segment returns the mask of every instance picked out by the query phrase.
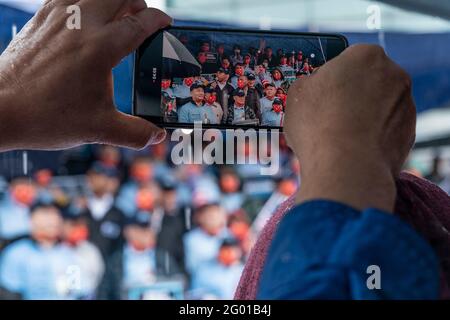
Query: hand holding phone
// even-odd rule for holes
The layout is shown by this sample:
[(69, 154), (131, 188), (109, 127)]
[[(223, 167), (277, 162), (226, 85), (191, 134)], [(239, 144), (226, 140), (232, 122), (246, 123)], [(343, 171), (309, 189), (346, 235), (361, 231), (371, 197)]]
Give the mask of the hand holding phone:
[(195, 122), (201, 122), (205, 128), (246, 128), (283, 129), (287, 91), (292, 83), (298, 79), (309, 75), (329, 60), (335, 57), (347, 47), (347, 41), (343, 36), (326, 34), (295, 33), (172, 27), (166, 29), (146, 40), (136, 53), (135, 66), (133, 111), (135, 115), (145, 118), (162, 127), (169, 128), (192, 128)]

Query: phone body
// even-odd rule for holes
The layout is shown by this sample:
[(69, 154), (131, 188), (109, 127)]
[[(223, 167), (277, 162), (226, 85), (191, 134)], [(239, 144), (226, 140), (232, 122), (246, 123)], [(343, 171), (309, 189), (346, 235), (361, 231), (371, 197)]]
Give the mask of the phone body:
[(233, 129), (239, 128), (270, 129), (282, 129), (284, 117), (284, 109), (289, 85), (297, 79), (311, 74), (326, 62), (340, 54), (349, 45), (347, 40), (342, 34), (309, 33), (194, 27), (169, 27), (148, 38), (135, 53), (134, 65), (133, 102), (133, 114), (148, 120), (161, 127), (169, 129), (180, 128), (193, 128), (195, 122), (202, 122), (202, 128)]

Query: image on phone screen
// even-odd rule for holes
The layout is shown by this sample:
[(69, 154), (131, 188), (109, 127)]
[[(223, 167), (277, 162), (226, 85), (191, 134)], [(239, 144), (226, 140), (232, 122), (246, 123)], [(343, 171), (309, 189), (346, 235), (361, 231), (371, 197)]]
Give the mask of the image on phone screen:
[(310, 76), (324, 64), (344, 50), (347, 45), (345, 38), (335, 35), (300, 34), (273, 32), (169, 28), (162, 31), (145, 42), (137, 52), (135, 63), (135, 78), (134, 111), (136, 115), (146, 118), (163, 127), (192, 127), (194, 123), (201, 122), (203, 127), (228, 128), (250, 127), (257, 128), (283, 128), (288, 89), (295, 80)]

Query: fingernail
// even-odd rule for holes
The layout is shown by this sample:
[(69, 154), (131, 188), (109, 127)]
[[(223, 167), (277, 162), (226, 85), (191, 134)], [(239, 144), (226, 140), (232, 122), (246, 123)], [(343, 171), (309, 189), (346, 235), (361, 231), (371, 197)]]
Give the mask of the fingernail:
[(164, 129), (161, 131), (153, 137), (152, 142), (152, 144), (158, 144), (165, 140), (167, 133), (165, 129)]

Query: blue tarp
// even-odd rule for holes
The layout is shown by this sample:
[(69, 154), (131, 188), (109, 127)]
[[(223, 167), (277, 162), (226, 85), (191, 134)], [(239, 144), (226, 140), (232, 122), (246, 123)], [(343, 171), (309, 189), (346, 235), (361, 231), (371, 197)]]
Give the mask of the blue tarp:
[[(414, 84), (414, 95), (419, 112), (429, 109), (450, 105), (450, 33), (432, 34), (416, 34), (394, 33), (387, 32), (384, 36), (385, 49), (391, 57), (411, 74)], [(132, 78), (133, 61), (130, 55), (118, 66), (114, 70), (115, 100), (120, 110), (130, 113), (131, 108)], [(2, 52), (11, 39), (12, 33), (12, 24), (16, 25), (18, 30), (31, 18), (31, 14), (0, 4), (0, 48)], [(351, 44), (360, 43), (379, 43), (378, 33), (344, 33)], [(177, 25), (186, 25), (219, 26), (214, 24), (183, 21), (176, 21)]]

